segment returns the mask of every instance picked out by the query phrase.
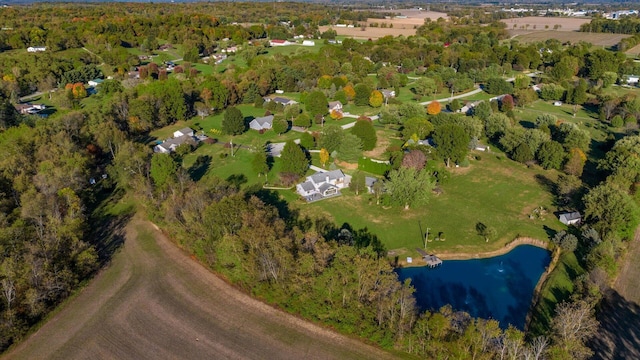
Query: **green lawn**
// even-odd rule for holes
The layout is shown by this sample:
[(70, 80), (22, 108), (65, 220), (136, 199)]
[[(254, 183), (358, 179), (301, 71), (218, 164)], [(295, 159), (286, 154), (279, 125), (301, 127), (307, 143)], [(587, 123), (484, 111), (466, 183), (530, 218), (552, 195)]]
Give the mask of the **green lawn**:
[(574, 253), (565, 253), (560, 256), (558, 264), (554, 270), (548, 277), (541, 290), (541, 297), (539, 301), (532, 310), (531, 315), (532, 317), (529, 329), (534, 336), (544, 334), (550, 326), (553, 317), (555, 313), (555, 306), (562, 301), (567, 300), (569, 296), (573, 291), (574, 285), (574, 281), (578, 276), (582, 275), (585, 271), (580, 265)]
[[(500, 155), (500, 161), (495, 154), (481, 154), (482, 161), (472, 161), (470, 168), (453, 170), (450, 181), (442, 186), (443, 193), (433, 197), (427, 206), (406, 211), (397, 206), (391, 207), (376, 206), (369, 195), (355, 196), (346, 191), (344, 196), (309, 204), (298, 201), (292, 204), (308, 215), (323, 215), (333, 219), (337, 225), (348, 223), (355, 228), (366, 227), (379, 237), (388, 248), (402, 254), (404, 249), (410, 253), (422, 243), (420, 225), (424, 233), (429, 226), (431, 239), (441, 231), (446, 241), (433, 241), (428, 245), (434, 252), (483, 252), (498, 249), (519, 235), (543, 239), (548, 237), (545, 228), (558, 229), (562, 226), (553, 215), (552, 197), (544, 186), (536, 179), (536, 175), (555, 179), (555, 172), (529, 169)], [(487, 243), (475, 233), (475, 225), (478, 221), (497, 229), (498, 239)], [(549, 210), (543, 219), (529, 219), (532, 209), (542, 205)]]

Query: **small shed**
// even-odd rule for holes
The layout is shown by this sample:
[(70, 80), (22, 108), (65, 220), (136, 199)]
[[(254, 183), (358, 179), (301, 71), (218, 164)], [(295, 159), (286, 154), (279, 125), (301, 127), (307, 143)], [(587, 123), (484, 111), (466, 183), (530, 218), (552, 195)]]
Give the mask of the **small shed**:
[(578, 224), (580, 223), (582, 219), (582, 215), (578, 212), (569, 212), (565, 213), (562, 213), (558, 216), (561, 223), (562, 223), (566, 225), (571, 225)]

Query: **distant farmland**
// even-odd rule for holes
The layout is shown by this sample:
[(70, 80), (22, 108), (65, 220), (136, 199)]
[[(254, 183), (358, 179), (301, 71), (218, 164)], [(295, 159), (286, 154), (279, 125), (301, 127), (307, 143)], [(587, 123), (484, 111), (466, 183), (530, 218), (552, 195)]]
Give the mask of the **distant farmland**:
[(532, 17), (513, 18), (500, 20), (506, 24), (508, 30), (514, 30), (518, 29), (525, 30), (537, 30), (542, 31), (547, 30), (570, 31), (575, 31), (579, 30), (581, 25), (590, 22), (591, 18), (578, 18), (570, 17), (572, 18), (552, 17), (538, 17), (530, 16)]
[(543, 42), (549, 39), (556, 39), (562, 42), (578, 43), (580, 41), (585, 41), (597, 46), (604, 46), (608, 47), (613, 46), (619, 43), (621, 39), (631, 36), (629, 35), (618, 34), (596, 33), (575, 32), (565, 31), (535, 31), (523, 32), (519, 30), (514, 34), (511, 30), (512, 38), (524, 43), (539, 42)]
[[(321, 26), (319, 31), (323, 32), (330, 28), (334, 29), (338, 35), (346, 36), (355, 38), (372, 39), (377, 39), (388, 35), (395, 36), (410, 36), (416, 34), (416, 29), (425, 23), (425, 19), (428, 18), (435, 22), (438, 18), (449, 19), (446, 13), (427, 11), (422, 11), (414, 9), (405, 9), (403, 10), (393, 10), (393, 12), (402, 14), (400, 18), (396, 17), (382, 19), (374, 18), (370, 18), (353, 28), (330, 26)], [(370, 27), (373, 23), (377, 27)], [(358, 26), (366, 26), (364, 29)], [(383, 23), (385, 27), (380, 27)]]

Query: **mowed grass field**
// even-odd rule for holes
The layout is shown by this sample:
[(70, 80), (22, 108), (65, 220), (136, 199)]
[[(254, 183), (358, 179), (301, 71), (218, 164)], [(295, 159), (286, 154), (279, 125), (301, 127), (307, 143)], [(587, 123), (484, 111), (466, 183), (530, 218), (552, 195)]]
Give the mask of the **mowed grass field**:
[[(417, 247), (423, 247), (423, 233), (429, 228), (429, 238), (434, 241), (428, 243), (428, 248), (434, 253), (480, 253), (499, 249), (517, 236), (526, 236), (545, 240), (548, 236), (546, 229), (561, 229), (561, 225), (553, 214), (552, 197), (545, 185), (545, 181), (555, 179), (556, 172), (531, 169), (507, 159), (502, 153), (473, 153), (482, 159), (474, 160), (469, 168), (454, 169), (449, 181), (441, 186), (443, 192), (439, 195), (433, 195), (429, 205), (408, 210), (398, 206), (384, 207), (375, 203), (368, 194), (356, 196), (346, 191), (344, 196), (309, 204), (298, 201), (293, 204), (304, 214), (311, 216), (323, 215), (334, 220), (337, 225), (347, 223), (354, 228), (367, 228), (379, 237), (388, 249), (400, 255), (411, 255)], [(496, 229), (498, 236), (487, 243), (476, 233), (475, 226), (478, 221)], [(530, 219), (529, 216), (535, 208), (542, 206), (548, 209), (547, 214), (538, 219)], [(445, 241), (434, 240), (441, 231)]]
[(398, 357), (354, 339), (345, 337), (275, 309), (235, 289), (209, 271), (175, 246), (151, 223), (135, 218), (126, 227), (126, 239), (122, 248), (113, 258), (111, 264), (75, 297), (68, 301), (37, 332), (4, 355), (8, 359), (250, 359), (389, 359)]

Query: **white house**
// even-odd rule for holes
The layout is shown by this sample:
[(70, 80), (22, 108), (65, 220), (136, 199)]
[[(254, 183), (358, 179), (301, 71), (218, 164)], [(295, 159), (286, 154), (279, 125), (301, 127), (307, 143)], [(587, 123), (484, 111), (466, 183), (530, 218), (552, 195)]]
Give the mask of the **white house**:
[(174, 132), (173, 135), (174, 138), (177, 138), (185, 135), (190, 136), (194, 136), (194, 130), (188, 127), (184, 127), (186, 128), (183, 128)]
[(578, 212), (570, 212), (568, 213), (563, 213), (559, 215), (559, 219), (562, 224), (569, 225), (578, 224), (580, 223), (582, 219), (582, 215)]
[(273, 39), (275, 40), (269, 40), (269, 45), (273, 47), (278, 46), (285, 46), (292, 45), (292, 43), (286, 40)]
[(305, 46), (315, 46), (315, 42), (312, 40), (303, 40), (302, 45)]
[(263, 117), (255, 118), (249, 123), (249, 127), (254, 130), (258, 131), (263, 130), (268, 130), (272, 128), (274, 116), (272, 115), (271, 115)]
[(46, 110), (46, 106), (43, 104), (34, 104), (26, 103), (24, 104), (19, 104), (15, 105), (16, 110), (22, 114), (27, 115), (31, 115), (36, 114), (42, 110)]
[(319, 172), (307, 177), (306, 181), (296, 186), (296, 191), (308, 201), (313, 201), (322, 199), (328, 197), (340, 195), (340, 190), (348, 186), (350, 181), (350, 176), (345, 175), (341, 170), (332, 170), (334, 171), (323, 172)]
[(394, 98), (396, 95), (395, 90), (385, 89), (380, 90), (380, 91), (385, 99)]
[(629, 85), (637, 85), (640, 80), (640, 76), (636, 75), (630, 75), (626, 77), (626, 83)]
[(38, 52), (42, 52), (46, 51), (46, 46), (36, 46), (34, 47), (28, 47), (27, 50), (28, 52), (33, 53)]
[(102, 79), (95, 79), (88, 81), (88, 85), (94, 87), (95, 87), (103, 83), (105, 81)]
[(199, 139), (195, 137), (194, 131), (189, 126), (173, 132), (173, 138), (164, 141), (154, 146), (153, 151), (159, 153), (169, 153), (174, 151), (179, 146), (186, 143), (190, 143), (195, 146), (199, 140)]
[(331, 101), (333, 102), (329, 102), (328, 105), (329, 111), (330, 113), (334, 111), (339, 112), (341, 113), (343, 109), (343, 106), (341, 102), (339, 101)]
[(177, 147), (183, 144), (188, 143), (192, 140), (195, 145), (195, 141), (193, 136), (185, 135), (179, 137), (166, 140), (163, 142), (154, 146), (154, 152), (161, 153), (169, 153), (175, 151)]

